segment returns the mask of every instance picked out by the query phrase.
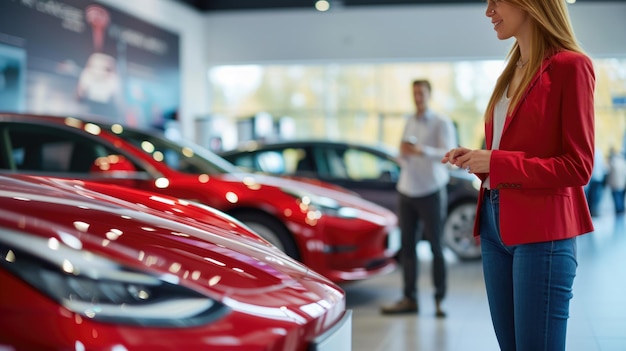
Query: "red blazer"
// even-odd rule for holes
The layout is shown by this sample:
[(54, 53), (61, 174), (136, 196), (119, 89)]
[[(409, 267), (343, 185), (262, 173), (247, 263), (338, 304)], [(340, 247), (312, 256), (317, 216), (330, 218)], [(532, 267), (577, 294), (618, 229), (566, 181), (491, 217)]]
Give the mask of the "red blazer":
[[(493, 150), (490, 162), (490, 174), (478, 174), (482, 181), (489, 175), (492, 189), (499, 189), (500, 199), (500, 229), (503, 242), (508, 245), (548, 241), (569, 238), (593, 231), (593, 226), (583, 188), (590, 179), (594, 158), (594, 98), (595, 76), (591, 59), (581, 54), (567, 51), (563, 51), (545, 59), (513, 113), (507, 116), (498, 150)], [(486, 147), (491, 150), (493, 137), (493, 122), (485, 123)], [(481, 189), (473, 235), (478, 235), (483, 191)]]

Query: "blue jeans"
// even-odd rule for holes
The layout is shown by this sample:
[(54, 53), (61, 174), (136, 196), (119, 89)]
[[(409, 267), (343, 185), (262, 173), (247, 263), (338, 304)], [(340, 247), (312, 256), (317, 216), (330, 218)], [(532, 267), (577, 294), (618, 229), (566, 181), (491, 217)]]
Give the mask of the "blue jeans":
[[(576, 240), (572, 239), (508, 246), (502, 243), (499, 227), (499, 194), (497, 190), (492, 190), (485, 196), (480, 215), (480, 233), (483, 269), (489, 306), (493, 325), (500, 348), (504, 351), (554, 351), (565, 350), (567, 322), (569, 315), (569, 303), (572, 296), (572, 287), (577, 268), (576, 251)], [(520, 218), (520, 220), (534, 220), (531, 218)]]

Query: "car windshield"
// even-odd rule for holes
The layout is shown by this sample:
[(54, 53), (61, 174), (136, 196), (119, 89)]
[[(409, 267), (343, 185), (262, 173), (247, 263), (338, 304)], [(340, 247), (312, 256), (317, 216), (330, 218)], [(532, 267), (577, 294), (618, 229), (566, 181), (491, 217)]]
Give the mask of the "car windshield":
[(157, 161), (163, 162), (173, 169), (183, 173), (192, 174), (211, 174), (240, 173), (241, 171), (234, 165), (210, 151), (196, 144), (182, 140), (176, 141), (171, 140), (155, 132), (146, 132), (124, 128), (124, 131), (118, 135), (122, 138), (141, 149), (144, 152), (151, 155)]

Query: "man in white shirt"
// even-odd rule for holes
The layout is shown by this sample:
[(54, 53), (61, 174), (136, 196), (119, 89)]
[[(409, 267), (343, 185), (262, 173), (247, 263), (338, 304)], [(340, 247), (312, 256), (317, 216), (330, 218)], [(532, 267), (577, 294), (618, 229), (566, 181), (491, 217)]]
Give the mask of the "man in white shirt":
[[(449, 178), (448, 166), (439, 162), (448, 150), (458, 146), (454, 125), (447, 117), (440, 115), (429, 109), (428, 104), (431, 93), (431, 83), (427, 80), (415, 80), (413, 84), (413, 95), (416, 108), (416, 112), (407, 118), (400, 147), (401, 172), (397, 187), (399, 194), (398, 216), (402, 237), (402, 249), (400, 255), (403, 272), (403, 298), (394, 304), (382, 307), (381, 312), (385, 314), (418, 313), (418, 292), (417, 286), (419, 267), (416, 246), (421, 238), (420, 232), (429, 241), (433, 255), (432, 272), (435, 295), (436, 317), (446, 317), (440, 305), (446, 293), (446, 264), (443, 254), (442, 239), (443, 225), (447, 210), (447, 192), (446, 188)], [(423, 226), (423, 231), (418, 231), (420, 222)]]

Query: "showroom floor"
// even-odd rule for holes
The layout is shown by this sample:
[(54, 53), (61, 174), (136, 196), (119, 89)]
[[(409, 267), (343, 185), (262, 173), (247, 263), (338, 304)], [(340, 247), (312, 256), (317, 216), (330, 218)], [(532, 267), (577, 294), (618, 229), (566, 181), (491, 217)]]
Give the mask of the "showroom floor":
[[(401, 292), (401, 279), (399, 269), (392, 274), (345, 286), (348, 308), (353, 310), (353, 351), (399, 351), (412, 350), (435, 351), (499, 351), (491, 324), (486, 298), (480, 261), (463, 262), (456, 260), (452, 253), (447, 254), (449, 265), (449, 292), (444, 304), (448, 317), (444, 319), (438, 319), (434, 316), (433, 293), (430, 277), (430, 251), (427, 243), (421, 243), (417, 246), (421, 261), (419, 282), (420, 290), (420, 311), (418, 315), (384, 316), (379, 313), (380, 306), (399, 299)], [(624, 226), (624, 215), (616, 217), (612, 214), (612, 202), (603, 203), (603, 215), (594, 219), (595, 232), (578, 238), (578, 256), (579, 266), (574, 287), (574, 297), (571, 302), (567, 344), (567, 351), (626, 351), (626, 232)]]

